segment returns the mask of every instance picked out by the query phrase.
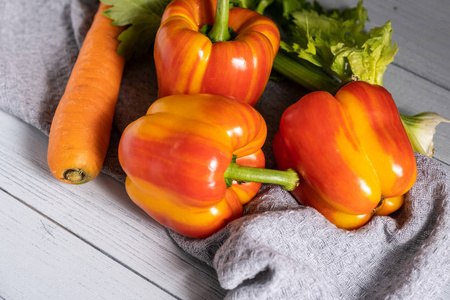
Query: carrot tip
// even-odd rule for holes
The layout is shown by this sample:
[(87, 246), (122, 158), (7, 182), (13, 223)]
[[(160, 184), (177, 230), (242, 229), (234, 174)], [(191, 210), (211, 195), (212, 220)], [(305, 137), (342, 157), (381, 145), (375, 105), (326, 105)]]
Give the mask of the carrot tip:
[(81, 184), (86, 182), (90, 180), (89, 179), (85, 172), (81, 169), (67, 169), (63, 174), (63, 180), (73, 184)]

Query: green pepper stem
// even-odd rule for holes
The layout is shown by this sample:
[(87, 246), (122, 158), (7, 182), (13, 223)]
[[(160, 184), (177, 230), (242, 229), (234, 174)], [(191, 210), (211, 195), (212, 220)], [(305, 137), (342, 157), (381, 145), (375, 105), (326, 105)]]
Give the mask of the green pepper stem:
[(298, 186), (299, 182), (299, 176), (297, 172), (291, 169), (284, 171), (252, 167), (241, 166), (234, 162), (231, 162), (229, 166), (224, 175), (226, 181), (229, 180), (235, 180), (239, 182), (251, 182), (268, 183), (280, 185), (284, 189), (288, 191), (294, 190)]
[(255, 10), (257, 12), (262, 15), (263, 15), (266, 8), (274, 2), (274, 0), (263, 0), (259, 2)]
[(208, 35), (212, 42), (218, 42), (227, 41), (231, 39), (231, 35), (229, 31), (228, 23), (229, 15), (229, 0), (217, 0), (216, 14), (214, 23), (212, 28)]
[(334, 80), (319, 68), (309, 63), (303, 63), (290, 57), (280, 49), (275, 58), (272, 68), (284, 76), (311, 91), (317, 91), (321, 90), (323, 91), (334, 92), (340, 83)]

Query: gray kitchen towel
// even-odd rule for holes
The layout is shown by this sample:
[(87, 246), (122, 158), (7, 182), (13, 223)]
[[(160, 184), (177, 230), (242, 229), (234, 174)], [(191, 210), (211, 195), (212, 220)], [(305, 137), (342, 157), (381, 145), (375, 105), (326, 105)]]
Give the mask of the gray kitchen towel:
[[(396, 213), (387, 217), (376, 217), (366, 227), (353, 231), (338, 230), (313, 209), (301, 206), (286, 192), (274, 186), (264, 185), (259, 194), (245, 208), (245, 215), (207, 239), (198, 240), (186, 238), (169, 231), (170, 236), (182, 249), (216, 269), (220, 284), (228, 291), (226, 299), (431, 299), (438, 294), (450, 275), (449, 204), (449, 174), (434, 160), (417, 154), (419, 171), (417, 183), (408, 195), (405, 205)], [(0, 108), (48, 134), (53, 115), (97, 6), (99, 2), (92, 0), (0, 0)], [(117, 147), (121, 133), (128, 124), (144, 114), (149, 106), (157, 98), (157, 86), (152, 55), (142, 60), (127, 62), (116, 110), (111, 141), (103, 172), (123, 182), (124, 176), (117, 159)], [(268, 123), (268, 137), (263, 149), (266, 155), (268, 168), (275, 167), (270, 143), (278, 126), (278, 121), (285, 108), (299, 99), (306, 91), (287, 82), (270, 82), (257, 107)]]

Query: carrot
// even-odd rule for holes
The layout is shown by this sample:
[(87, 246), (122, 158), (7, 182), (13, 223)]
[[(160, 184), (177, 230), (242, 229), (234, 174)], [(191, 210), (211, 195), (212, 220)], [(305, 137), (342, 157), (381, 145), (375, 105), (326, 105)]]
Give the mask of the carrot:
[(119, 44), (118, 36), (124, 28), (111, 25), (111, 20), (101, 13), (110, 6), (100, 3), (92, 24), (86, 36), (70, 76), (64, 93), (56, 109), (50, 129), (47, 159), (51, 173), (60, 181), (73, 184), (79, 184), (87, 182), (95, 178), (101, 171), (109, 143), (113, 117), (118, 96), (123, 71), (126, 59), (117, 54), (117, 48)]

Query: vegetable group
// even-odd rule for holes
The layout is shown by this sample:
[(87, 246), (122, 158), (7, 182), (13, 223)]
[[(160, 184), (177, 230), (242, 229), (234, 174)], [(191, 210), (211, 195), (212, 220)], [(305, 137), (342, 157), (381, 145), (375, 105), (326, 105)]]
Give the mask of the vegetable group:
[[(228, 0), (219, 0), (216, 13), (216, 6), (217, 0), (174, 0), (167, 7), (162, 17), (162, 22), (155, 40), (154, 54), (159, 90), (159, 97), (176, 94), (190, 94), (209, 93), (227, 96), (254, 105), (258, 101), (268, 81), (274, 59), (279, 47), (280, 36), (277, 26), (269, 19), (251, 10), (240, 8), (228, 9)], [(213, 26), (210, 32), (208, 25)], [(228, 32), (231, 27), (233, 32)]]
[(110, 25), (111, 20), (101, 14), (108, 7), (101, 3), (91, 26), (84, 41), (63, 95), (55, 112), (50, 131), (48, 150), (48, 165), (52, 174), (59, 180), (67, 183), (78, 184), (88, 182), (97, 176), (101, 170), (107, 152), (114, 113), (124, 66), (126, 60), (117, 54), (118, 42), (117, 38), (123, 28)]
[(285, 111), (280, 122), (280, 128), (274, 140), (274, 151), (277, 162), (281, 169), (292, 168), (298, 171), (301, 176), (299, 187), (292, 192), (299, 202), (314, 207), (339, 228), (353, 229), (363, 225), (375, 214), (390, 214), (402, 205), (404, 195), (414, 184), (417, 172), (415, 158), (411, 144), (404, 129), (398, 112), (392, 97), (383, 87), (362, 82), (353, 82), (343, 86), (334, 97), (326, 92), (313, 92), (305, 96)]
[[(52, 124), (49, 143), (48, 162), (54, 176), (68, 183), (82, 183), (91, 180), (100, 172), (109, 142), (109, 135), (125, 60), (115, 52), (123, 52), (130, 59), (130, 45), (137, 42), (143, 19), (149, 21), (152, 36), (156, 20), (161, 23), (155, 38), (154, 55), (160, 99), (151, 106), (146, 115), (131, 123), (124, 131), (119, 146), (119, 161), (126, 174), (126, 189), (131, 199), (158, 222), (183, 235), (199, 238), (207, 237), (242, 214), (242, 206), (255, 196), (262, 182), (280, 184), (287, 190), (291, 190), (299, 202), (314, 207), (338, 227), (349, 229), (361, 227), (374, 215), (388, 215), (402, 205), (404, 195), (414, 183), (417, 173), (414, 154), (408, 135), (416, 146), (414, 133), (408, 129), (415, 120), (399, 114), (391, 95), (381, 86), (383, 73), (397, 51), (396, 44), (392, 45), (390, 22), (367, 33), (362, 32), (367, 16), (361, 2), (353, 9), (343, 13), (322, 11), (319, 5), (310, 6), (304, 2), (283, 2), (283, 16), (289, 39), (281, 42), (282, 53), (278, 53), (280, 34), (273, 20), (251, 10), (238, 7), (229, 8), (228, 0), (172, 0), (156, 0), (151, 3), (152, 19), (148, 20), (139, 13), (146, 1), (132, 7), (116, 0), (103, 0), (115, 7), (101, 4), (83, 46)], [(281, 171), (263, 169), (265, 159), (262, 150), (267, 131), (263, 118), (253, 107), (265, 89), (272, 67), (308, 89), (334, 91), (342, 85), (334, 97), (326, 91), (314, 92), (307, 95), (284, 112), (274, 142), (274, 153)], [(274, 1), (253, 1), (259, 11), (263, 11)], [(102, 12), (114, 19), (114, 25), (131, 25), (122, 33), (122, 27), (112, 26)], [(344, 84), (354, 74), (364, 80)], [(236, 1), (243, 7), (247, 2)]]

